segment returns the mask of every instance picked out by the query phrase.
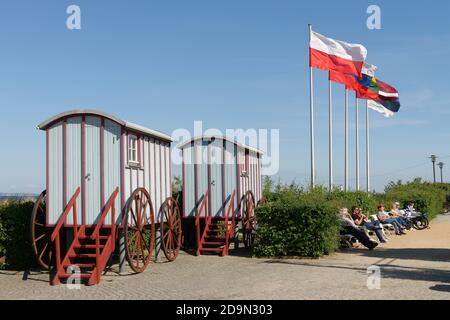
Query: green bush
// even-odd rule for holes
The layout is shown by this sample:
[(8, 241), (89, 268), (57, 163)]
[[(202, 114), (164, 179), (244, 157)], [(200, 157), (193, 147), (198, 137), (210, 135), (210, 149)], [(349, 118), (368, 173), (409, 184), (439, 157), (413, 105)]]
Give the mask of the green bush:
[(367, 215), (376, 213), (378, 204), (384, 204), (388, 211), (393, 202), (399, 201), (404, 208), (410, 200), (415, 201), (417, 211), (428, 213), (430, 219), (443, 212), (444, 205), (450, 200), (450, 184), (432, 184), (423, 182), (420, 178), (407, 183), (400, 182), (391, 183), (387, 186), (384, 193), (344, 192), (337, 189), (330, 191), (320, 186), (308, 191), (293, 183), (289, 185), (275, 184), (267, 177), (264, 182), (263, 195), (268, 201), (265, 205), (258, 207), (256, 211), (258, 223), (254, 252), (255, 256), (295, 256), (318, 257), (332, 252), (338, 247), (339, 221), (337, 215), (339, 208), (345, 207), (349, 209), (353, 206), (360, 206)]
[(325, 201), (317, 201), (321, 196), (319, 193), (313, 194), (298, 193), (292, 190), (287, 189), (277, 193), (277, 199), (257, 208), (256, 213), (258, 220), (258, 228), (255, 242), (254, 253), (257, 256), (296, 256), (319, 257), (333, 252), (337, 247), (337, 239), (339, 228), (339, 222), (337, 216), (337, 207)]
[(385, 204), (388, 209), (392, 202), (399, 201), (402, 207), (405, 207), (409, 201), (415, 201), (415, 206), (417, 211), (427, 213), (430, 220), (441, 214), (450, 194), (450, 184), (435, 184), (423, 182), (418, 178), (412, 181), (413, 182), (392, 184), (387, 188), (386, 197), (387, 204), (386, 202)]
[(32, 211), (34, 204), (31, 202), (24, 202), (17, 201), (13, 202), (0, 204), (0, 257), (5, 257), (5, 263), (0, 268), (5, 268), (19, 270), (26, 269), (33, 265), (35, 260), (32, 251), (30, 241), (30, 223)]

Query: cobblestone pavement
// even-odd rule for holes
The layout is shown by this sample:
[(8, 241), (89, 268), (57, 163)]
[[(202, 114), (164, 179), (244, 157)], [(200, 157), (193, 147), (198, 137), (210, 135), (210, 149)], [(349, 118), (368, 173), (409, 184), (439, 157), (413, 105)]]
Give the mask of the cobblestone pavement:
[[(80, 289), (70, 289), (63, 285), (53, 287), (49, 285), (48, 274), (33, 271), (29, 273), (0, 271), (0, 299), (249, 299), (450, 299), (450, 214), (434, 220), (429, 230), (410, 232), (407, 236), (392, 237), (390, 242), (372, 251), (364, 249), (352, 249), (319, 259), (258, 259), (246, 257), (240, 251), (229, 257), (206, 256), (196, 257), (183, 252), (174, 263), (154, 263), (142, 274), (117, 275), (117, 265), (103, 277), (100, 285), (90, 287), (82, 285)], [(377, 290), (369, 290), (366, 285), (368, 277), (367, 268), (374, 264), (381, 268), (381, 288)]]

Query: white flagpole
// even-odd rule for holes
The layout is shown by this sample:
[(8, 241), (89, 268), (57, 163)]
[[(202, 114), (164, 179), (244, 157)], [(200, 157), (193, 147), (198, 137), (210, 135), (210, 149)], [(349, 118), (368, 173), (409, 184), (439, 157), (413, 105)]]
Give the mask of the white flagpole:
[(368, 100), (366, 100), (366, 187), (368, 194), (370, 191), (370, 148), (369, 129), (369, 113)]
[(348, 90), (349, 89), (345, 88), (345, 167), (344, 176), (345, 174), (344, 181), (344, 189), (347, 193), (348, 189)]
[(329, 189), (332, 190), (333, 186), (333, 134), (332, 115), (332, 83), (330, 79), (329, 80)]
[[(310, 154), (311, 160), (311, 187), (315, 187), (315, 158), (314, 153), (315, 155), (314, 134), (314, 101), (313, 96), (314, 92), (313, 87), (313, 69), (310, 65), (310, 146), (311, 156)], [(313, 25), (309, 24), (309, 38), (311, 41), (312, 26)]]
[(358, 105), (359, 103), (357, 95), (356, 96), (356, 191), (359, 191), (360, 189), (360, 181), (359, 154), (359, 107)]

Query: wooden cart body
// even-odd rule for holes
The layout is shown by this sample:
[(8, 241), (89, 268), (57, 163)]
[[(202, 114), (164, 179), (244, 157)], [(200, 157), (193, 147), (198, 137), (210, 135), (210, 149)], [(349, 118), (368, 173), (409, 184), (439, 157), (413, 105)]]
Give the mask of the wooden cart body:
[[(171, 136), (121, 120), (106, 113), (93, 110), (75, 110), (60, 114), (47, 120), (38, 126), (41, 130), (46, 130), (47, 170), (47, 222), (49, 226), (56, 224), (76, 189), (81, 188), (80, 197), (77, 198), (78, 216), (78, 222), (84, 225), (96, 225), (106, 203), (116, 188), (120, 190), (115, 202), (115, 207), (119, 209), (116, 218), (116, 224), (120, 224), (127, 199), (135, 189), (142, 187), (149, 192), (154, 208), (154, 212), (158, 211), (165, 199), (171, 195), (171, 169), (170, 152)], [(69, 216), (67, 224), (71, 225), (73, 219)], [(110, 217), (106, 217), (106, 224), (111, 224)]]

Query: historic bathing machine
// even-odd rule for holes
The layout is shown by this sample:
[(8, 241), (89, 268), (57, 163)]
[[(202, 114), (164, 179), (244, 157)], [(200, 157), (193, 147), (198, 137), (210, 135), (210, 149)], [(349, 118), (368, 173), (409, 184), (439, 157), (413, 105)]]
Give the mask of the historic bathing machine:
[(230, 242), (237, 243), (240, 229), (245, 247), (249, 249), (253, 246), (254, 236), (256, 228), (255, 206), (260, 202), (262, 196), (261, 163), (262, 152), (254, 148), (246, 146), (222, 136), (204, 136), (191, 139), (180, 146), (182, 153), (183, 209), (183, 220), (192, 222), (185, 223), (187, 233), (194, 233), (198, 255), (208, 252), (227, 255)]
[[(31, 224), (31, 237), (33, 249), (39, 265), (52, 271), (51, 284), (57, 284), (72, 277), (81, 277), (89, 284), (97, 284), (113, 253), (119, 251), (122, 265), (126, 258), (133, 272), (143, 272), (151, 261), (155, 246), (156, 228), (162, 250), (169, 261), (176, 260), (182, 243), (182, 220), (185, 225), (186, 237), (196, 238), (197, 255), (207, 252), (227, 255), (230, 243), (239, 241), (240, 231), (246, 248), (251, 249), (256, 228), (255, 206), (261, 201), (261, 151), (222, 137), (205, 137), (193, 138), (180, 146), (183, 161), (182, 168), (183, 198), (181, 211), (176, 200), (171, 197), (171, 137), (161, 132), (124, 121), (106, 113), (93, 110), (74, 110), (57, 115), (40, 124), (38, 128), (46, 132), (46, 189), (40, 196), (34, 207)], [(78, 275), (72, 274), (78, 270)]]
[(171, 170), (170, 147), (172, 140), (169, 135), (122, 120), (102, 112), (91, 110), (74, 110), (57, 115), (40, 124), (38, 128), (46, 132), (46, 190), (41, 194), (33, 212), (31, 233), (33, 248), (40, 265), (46, 268), (53, 266), (52, 284), (57, 284), (71, 276), (76, 267), (81, 271), (80, 277), (85, 278), (88, 284), (97, 284), (100, 280), (100, 276), (117, 246), (119, 237), (122, 241), (130, 267), (136, 272), (144, 271), (151, 259), (155, 241), (155, 227), (161, 227), (162, 248), (168, 260), (173, 261), (178, 254), (181, 242), (181, 226), (180, 211), (175, 200), (171, 198)]

